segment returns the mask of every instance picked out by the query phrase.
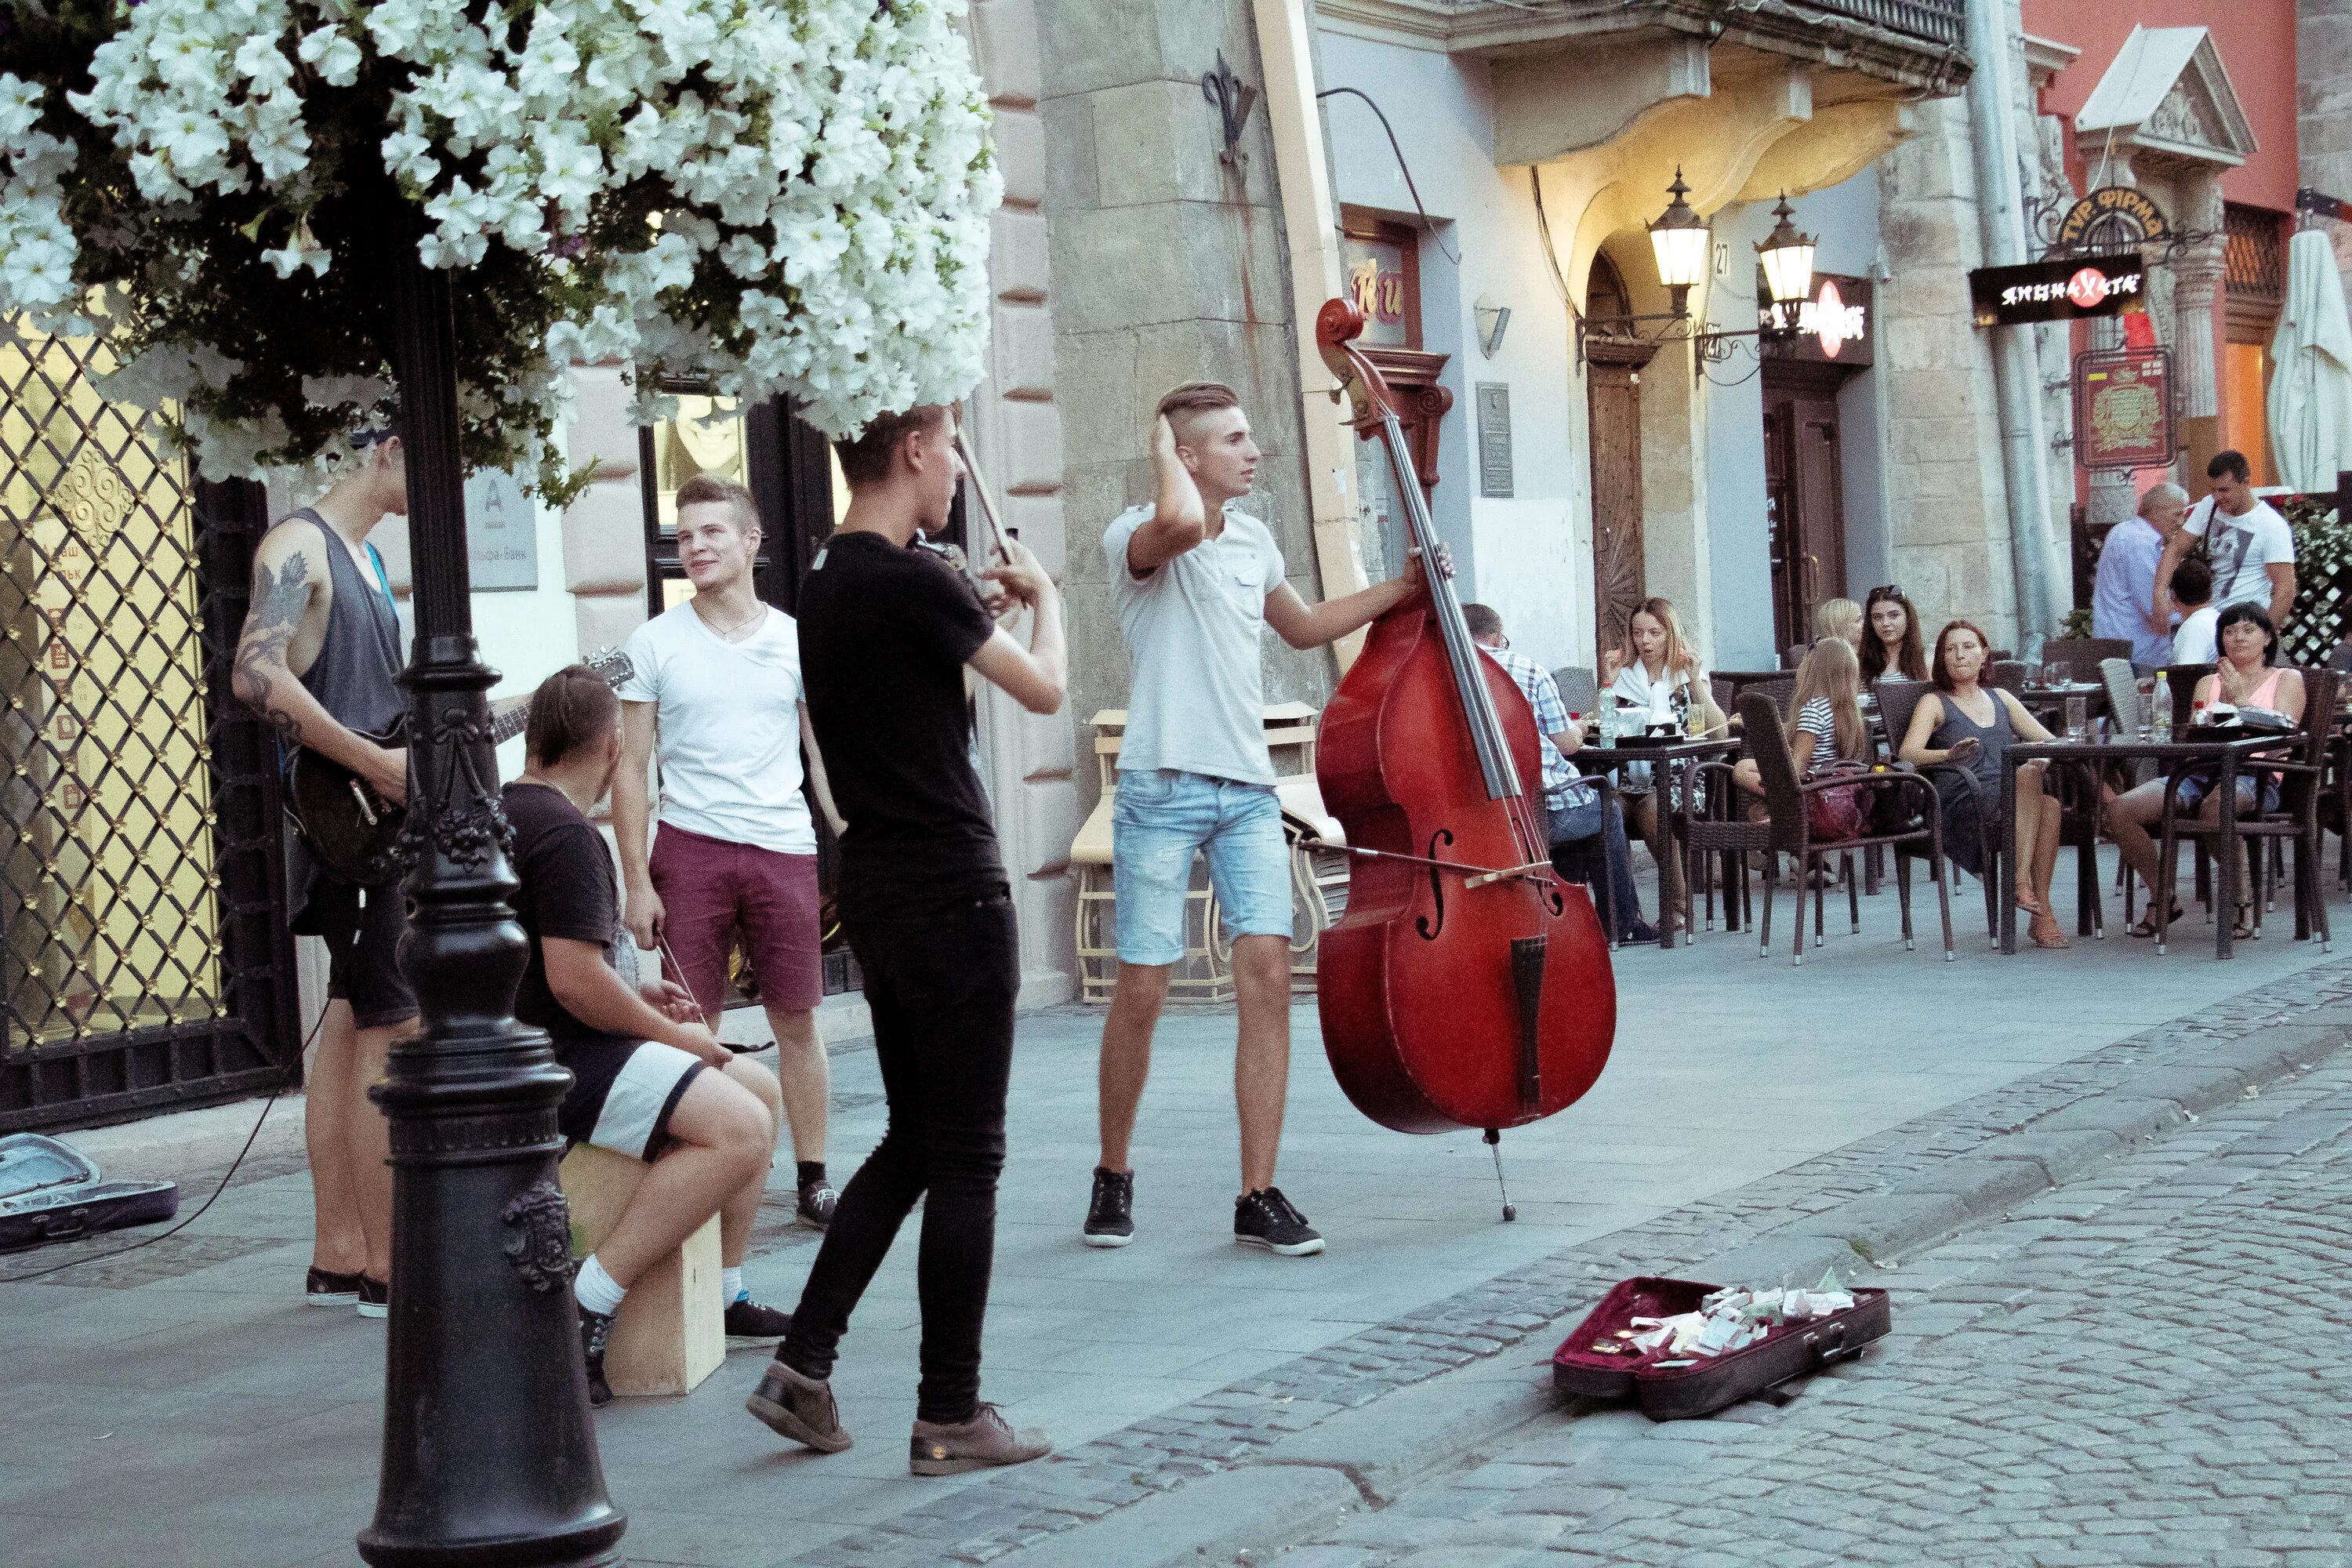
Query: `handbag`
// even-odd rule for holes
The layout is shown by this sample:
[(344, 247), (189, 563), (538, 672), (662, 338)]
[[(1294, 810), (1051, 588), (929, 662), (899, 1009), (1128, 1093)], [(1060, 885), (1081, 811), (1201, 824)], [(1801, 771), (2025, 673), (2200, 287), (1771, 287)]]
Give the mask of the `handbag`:
[[(1832, 842), (1862, 837), (1865, 827), (1864, 786), (1859, 783), (1814, 790), (1805, 795), (1809, 836), (1818, 841)], [(1869, 770), (1864, 763), (1840, 761), (1811, 771), (1807, 783), (1816, 783), (1832, 778), (1866, 775)]]

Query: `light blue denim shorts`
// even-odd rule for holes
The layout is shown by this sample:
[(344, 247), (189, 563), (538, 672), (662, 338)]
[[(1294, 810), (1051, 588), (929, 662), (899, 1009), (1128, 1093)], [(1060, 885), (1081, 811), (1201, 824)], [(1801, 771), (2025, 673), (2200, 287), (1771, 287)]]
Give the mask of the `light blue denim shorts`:
[(1114, 869), (1117, 949), (1121, 962), (1147, 965), (1171, 964), (1184, 958), (1185, 903), (1195, 850), (1203, 851), (1227, 935), (1293, 935), (1290, 865), (1278, 800), (1273, 787), (1171, 770), (1122, 771), (1114, 797)]

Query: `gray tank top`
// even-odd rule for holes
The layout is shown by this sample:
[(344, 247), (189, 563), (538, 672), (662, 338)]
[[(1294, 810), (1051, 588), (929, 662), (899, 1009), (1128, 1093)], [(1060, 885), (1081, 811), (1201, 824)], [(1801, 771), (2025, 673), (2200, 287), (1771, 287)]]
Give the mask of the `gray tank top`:
[(1991, 723), (1980, 726), (1963, 711), (1948, 693), (1940, 693), (1942, 718), (1934, 730), (1927, 743), (1934, 748), (1948, 749), (1964, 736), (1974, 736), (1979, 742), (1979, 752), (1967, 765), (1981, 785), (1998, 787), (2001, 756), (2015, 738), (2008, 706), (1991, 688), (1983, 689), (1992, 700), (1994, 711)]
[(337, 721), (356, 731), (386, 736), (397, 729), (408, 708), (407, 695), (397, 680), (404, 664), (399, 654), (400, 626), (388, 590), (363, 573), (342, 541), (315, 511), (305, 509), (291, 515), (316, 524), (325, 536), (332, 592), (325, 636), (317, 657), (299, 679), (302, 684)]

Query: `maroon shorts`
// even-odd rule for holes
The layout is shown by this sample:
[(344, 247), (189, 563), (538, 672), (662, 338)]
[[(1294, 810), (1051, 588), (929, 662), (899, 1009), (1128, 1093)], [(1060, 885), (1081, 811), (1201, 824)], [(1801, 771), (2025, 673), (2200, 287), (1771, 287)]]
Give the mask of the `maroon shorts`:
[(738, 930), (764, 1006), (783, 1011), (813, 1010), (822, 998), (817, 858), (715, 839), (664, 824), (657, 830), (649, 860), (649, 874), (665, 909), (663, 931), (686, 984), (706, 1014), (715, 1018), (724, 1004), (731, 942)]

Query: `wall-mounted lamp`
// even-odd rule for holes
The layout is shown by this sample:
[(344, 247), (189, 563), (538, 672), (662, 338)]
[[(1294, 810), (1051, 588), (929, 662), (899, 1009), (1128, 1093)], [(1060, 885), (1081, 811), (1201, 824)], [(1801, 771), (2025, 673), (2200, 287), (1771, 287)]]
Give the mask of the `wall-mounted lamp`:
[(1497, 304), (1483, 293), (1474, 303), (1474, 318), (1478, 343), (1483, 358), (1490, 360), (1499, 352), (1511, 317), (1510, 308)]
[(1710, 226), (1685, 200), (1688, 190), (1678, 165), (1670, 188), (1670, 205), (1648, 228), (1661, 282), (1668, 289), (1672, 313), (1678, 317), (1687, 314), (1687, 291), (1706, 280), (1710, 253)]
[[(1696, 345), (1695, 371), (1728, 356), (1738, 340), (1780, 340), (1792, 335), (1798, 307), (1811, 297), (1815, 239), (1797, 230), (1784, 191), (1774, 210), (1776, 226), (1756, 247), (1767, 302), (1785, 309), (1774, 313), (1792, 324), (1788, 328), (1707, 331), (1689, 315), (1688, 292), (1706, 279), (1714, 247), (1708, 224), (1685, 200), (1688, 189), (1677, 166), (1667, 209), (1647, 226), (1660, 278), (1669, 293), (1670, 312), (1591, 321), (1580, 314), (1577, 320), (1579, 361), (1582, 363), (1586, 342), (1593, 336), (1655, 344), (1687, 340)], [(1653, 330), (1644, 331), (1644, 323), (1660, 323)]]
[(1237, 79), (1220, 49), (1216, 58), (1216, 70), (1203, 75), (1201, 80), (1204, 99), (1218, 108), (1222, 118), (1223, 144), (1218, 162), (1238, 173), (1247, 158), (1238, 146), (1260, 91)]

